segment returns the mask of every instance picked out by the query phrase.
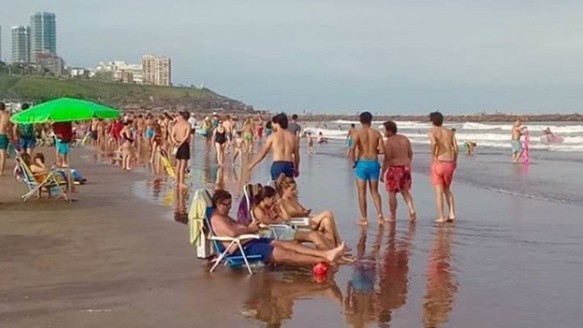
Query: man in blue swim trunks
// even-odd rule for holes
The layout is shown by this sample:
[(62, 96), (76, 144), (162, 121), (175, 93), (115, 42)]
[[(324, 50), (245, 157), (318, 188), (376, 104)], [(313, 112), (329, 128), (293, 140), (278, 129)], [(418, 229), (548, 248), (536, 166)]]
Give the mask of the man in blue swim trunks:
[[(249, 239), (241, 241), (246, 255), (261, 255), (261, 261), (267, 264), (284, 264), (298, 266), (311, 266), (321, 262), (336, 263), (345, 252), (345, 247), (344, 243), (335, 248), (328, 250), (319, 250), (307, 247), (291, 241), (276, 240), (267, 238), (261, 238), (257, 239)], [(247, 234), (255, 234), (259, 231), (257, 225), (253, 223), (246, 227), (228, 216), (232, 205), (232, 195), (226, 190), (219, 189), (215, 191), (212, 199), (213, 205), (213, 214), (210, 220), (211, 228), (218, 237), (236, 237)], [(228, 253), (235, 254), (240, 252), (237, 246), (231, 248)], [(228, 247), (230, 242), (223, 242), (224, 247)]]
[(378, 161), (378, 154), (383, 152), (384, 146), (382, 136), (380, 132), (371, 128), (373, 116), (370, 112), (364, 112), (360, 114), (361, 129), (353, 133), (353, 143), (349, 151), (349, 157), (353, 165), (355, 172), (359, 206), (361, 217), (356, 224), (363, 225), (368, 225), (366, 192), (367, 184), (370, 190), (377, 213), (378, 225), (384, 224), (384, 217), (382, 211), (382, 207), (381, 198), (378, 189), (378, 183), (380, 176), (381, 167)]
[(254, 161), (250, 164), (248, 170), (251, 171), (258, 163), (262, 161), (270, 150), (272, 151), (273, 161), (271, 168), (271, 176), (272, 180), (276, 180), (281, 174), (293, 178), (299, 176), (299, 167), (300, 161), (298, 137), (293, 133), (287, 130), (288, 126), (288, 119), (286, 113), (282, 113), (272, 117), (272, 126), (274, 133), (269, 136), (261, 150)]

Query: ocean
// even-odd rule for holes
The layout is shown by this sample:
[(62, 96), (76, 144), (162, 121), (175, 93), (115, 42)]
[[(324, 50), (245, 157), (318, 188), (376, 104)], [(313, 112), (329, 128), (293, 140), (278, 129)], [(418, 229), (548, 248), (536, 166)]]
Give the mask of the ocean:
[[(537, 122), (532, 124), (525, 124), (531, 136), (530, 143), (531, 149), (559, 152), (583, 152), (583, 125), (579, 122), (568, 123), (564, 122)], [(466, 141), (475, 141), (480, 149), (496, 150), (506, 150), (511, 148), (509, 140), (512, 123), (480, 123), (467, 122), (447, 124), (445, 126), (456, 129), (456, 136), (461, 145)], [(332, 140), (345, 140), (350, 124), (360, 125), (358, 121), (337, 120), (318, 124), (306, 124), (305, 130), (317, 135), (321, 132), (326, 137)], [(430, 127), (430, 122), (401, 121), (397, 123), (399, 132), (409, 137), (413, 144), (420, 145), (429, 144), (427, 137), (427, 132)], [(564, 138), (562, 144), (546, 144), (541, 141), (541, 137), (545, 128), (550, 128), (553, 133)], [(381, 129), (382, 121), (374, 121), (373, 126)]]

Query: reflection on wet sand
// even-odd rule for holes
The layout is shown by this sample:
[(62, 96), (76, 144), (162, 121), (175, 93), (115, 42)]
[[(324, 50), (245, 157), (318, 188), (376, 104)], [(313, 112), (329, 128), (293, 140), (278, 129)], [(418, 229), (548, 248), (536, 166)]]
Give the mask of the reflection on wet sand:
[(365, 327), (372, 323), (377, 323), (382, 326), (388, 324), (391, 320), (393, 312), (406, 304), (409, 284), (409, 259), (411, 252), (412, 241), (415, 229), (415, 224), (409, 225), (407, 232), (402, 239), (397, 238), (396, 224), (392, 222), (389, 226), (389, 237), (384, 255), (379, 259), (384, 231), (382, 228), (378, 230), (370, 252), (366, 254), (367, 229), (362, 230), (357, 246), (358, 261), (354, 265), (352, 278), (348, 284), (345, 305), (345, 313), (347, 322), (354, 327)]
[(423, 320), (425, 327), (437, 327), (445, 323), (449, 320), (449, 315), (453, 309), (454, 305), (454, 298), (457, 291), (457, 284), (452, 266), (452, 253), (451, 246), (453, 237), (456, 227), (449, 225), (437, 227), (434, 241), (429, 260), (427, 274), (427, 289), (425, 297), (423, 316)]
[(314, 299), (318, 298), (330, 300), (338, 305), (342, 305), (342, 293), (332, 278), (330, 278), (321, 283), (316, 282), (309, 276), (291, 273), (285, 273), (266, 273), (252, 278), (258, 280), (252, 284), (257, 287), (252, 289), (251, 293), (243, 305), (244, 309), (243, 314), (249, 317), (267, 324), (267, 327), (280, 327), (283, 321), (292, 318), (293, 312), (294, 302), (299, 299)]
[(352, 276), (347, 285), (347, 295), (344, 304), (346, 320), (352, 327), (366, 327), (368, 323), (375, 322), (377, 318), (377, 295), (375, 292), (376, 275), (379, 255), (384, 229), (378, 229), (374, 242), (369, 253), (366, 253), (367, 228), (361, 228), (361, 233), (357, 245), (357, 260), (353, 265), (353, 271)]
[(409, 259), (411, 255), (412, 242), (416, 225), (414, 224), (409, 224), (408, 229), (403, 239), (397, 238), (396, 223), (394, 222), (389, 225), (389, 236), (385, 253), (383, 259), (379, 280), (378, 303), (378, 323), (389, 323), (392, 317), (392, 312), (400, 308), (406, 304), (409, 284)]

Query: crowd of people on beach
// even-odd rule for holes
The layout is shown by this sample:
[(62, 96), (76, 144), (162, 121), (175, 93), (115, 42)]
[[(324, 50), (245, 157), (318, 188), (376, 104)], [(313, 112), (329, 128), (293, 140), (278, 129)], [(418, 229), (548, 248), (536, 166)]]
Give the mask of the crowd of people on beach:
[[(69, 167), (69, 147), (75, 140), (89, 143), (95, 151), (113, 154), (114, 163), (118, 162), (123, 170), (131, 171), (140, 158), (148, 158), (154, 173), (165, 172), (173, 178), (178, 192), (185, 193), (190, 188), (186, 180), (194, 140), (197, 135), (204, 139), (204, 144), (215, 152), (217, 167), (224, 167), (228, 161), (233, 165), (241, 165), (244, 157), (249, 162), (244, 170), (249, 173), (271, 153), (270, 185), (263, 185), (253, 193), (255, 203), (252, 209), (254, 219), (249, 225), (242, 225), (228, 215), (232, 202), (232, 195), (221, 187), (215, 190), (212, 204), (215, 211), (210, 221), (216, 233), (231, 236), (266, 231), (264, 227), (274, 224), (287, 224), (293, 218), (309, 218), (308, 230), (292, 230), (277, 239), (266, 233), (263, 238), (249, 241), (245, 247), (251, 252), (263, 254), (264, 262), (298, 264), (317, 263), (323, 260), (336, 263), (350, 262), (349, 252), (338, 231), (334, 213), (330, 210), (315, 214), (298, 200), (296, 179), (300, 176), (300, 144), (302, 139), (306, 140), (308, 156), (314, 154), (314, 142), (323, 143), (328, 142), (321, 132), (316, 138), (309, 132), (304, 132), (295, 113), (289, 121), (287, 114), (280, 113), (267, 120), (261, 115), (248, 115), (239, 121), (230, 115), (217, 115), (199, 117), (189, 112), (138, 113), (128, 112), (118, 119), (104, 120), (96, 118), (87, 122), (11, 125), (4, 104), (0, 103), (0, 173), (4, 170), (7, 144), (15, 143), (27, 166), (40, 176), (48, 170), (42, 153), (34, 153), (36, 142), (43, 140), (53, 140), (57, 157), (56, 167)], [(398, 125), (392, 121), (383, 122), (382, 131), (372, 128), (373, 116), (369, 111), (359, 114), (360, 128), (352, 124), (347, 134), (348, 158), (354, 170), (360, 216), (356, 223), (362, 226), (369, 226), (367, 195), (370, 191), (379, 225), (397, 220), (397, 194), (401, 194), (406, 205), (410, 222), (415, 222), (417, 214), (411, 192), (413, 148), (409, 139), (398, 132)], [(444, 128), (444, 116), (439, 112), (432, 112), (429, 116), (432, 126), (428, 133), (431, 157), (431, 182), (434, 188), (438, 222), (443, 223), (456, 221), (455, 199), (451, 188), (459, 152), (454, 129)], [(525, 130), (517, 120), (512, 129), (513, 161), (518, 161), (523, 151), (520, 139)], [(389, 215), (385, 217), (379, 188), (380, 183), (387, 192)], [(305, 248), (302, 243), (312, 243), (314, 248)]]

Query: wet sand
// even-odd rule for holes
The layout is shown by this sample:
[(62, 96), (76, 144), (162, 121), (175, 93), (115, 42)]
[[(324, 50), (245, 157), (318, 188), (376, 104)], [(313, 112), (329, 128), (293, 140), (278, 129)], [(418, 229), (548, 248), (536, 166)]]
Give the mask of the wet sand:
[[(172, 192), (167, 186), (152, 187), (152, 175), (136, 172), (126, 173), (115, 167), (75, 159), (91, 183), (80, 188), (79, 201), (72, 204), (42, 200), (20, 205), (15, 190), (20, 186), (5, 177), (0, 178), (0, 259), (0, 322), (3, 327), (73, 326), (77, 327), (110, 326), (114, 327), (185, 326), (282, 326), (354, 327), (381, 326), (418, 327), (579, 327), (583, 320), (580, 273), (583, 268), (581, 207), (506, 194), (463, 183), (455, 185), (459, 222), (447, 225), (436, 224), (433, 194), (424, 170), (415, 170), (413, 193), (418, 211), (418, 223), (408, 224), (402, 202), (397, 224), (361, 229), (354, 224), (358, 216), (353, 175), (336, 144), (316, 149), (321, 153), (302, 159), (302, 174), (298, 182), (301, 200), (316, 211), (329, 208), (335, 211), (341, 233), (360, 260), (353, 265), (341, 267), (323, 283), (316, 283), (308, 270), (262, 271), (251, 277), (240, 271), (221, 268), (211, 275), (205, 262), (196, 260), (192, 247), (188, 245), (186, 227), (173, 221), (170, 215), (177, 209)], [(220, 179), (228, 189), (237, 189), (247, 178), (239, 167), (217, 170), (213, 155), (205, 155), (205, 147), (197, 143), (191, 172), (193, 188), (211, 187)], [(268, 167), (266, 162), (256, 169), (250, 180), (260, 182), (267, 180)], [(369, 211), (369, 217), (374, 224), (374, 213)]]

